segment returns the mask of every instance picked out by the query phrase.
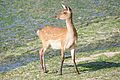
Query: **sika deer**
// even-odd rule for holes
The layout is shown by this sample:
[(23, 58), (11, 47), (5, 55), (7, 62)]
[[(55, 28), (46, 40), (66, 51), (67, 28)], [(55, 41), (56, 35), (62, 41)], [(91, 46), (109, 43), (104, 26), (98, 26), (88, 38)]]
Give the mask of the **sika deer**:
[(64, 56), (64, 52), (66, 49), (70, 49), (71, 51), (72, 61), (73, 59), (74, 65), (75, 67), (78, 74), (79, 74), (78, 68), (77, 68), (75, 60), (75, 46), (77, 39), (77, 33), (75, 28), (73, 24), (72, 17), (72, 12), (71, 8), (66, 6), (62, 4), (63, 8), (64, 8), (63, 11), (60, 12), (56, 17), (56, 18), (64, 20), (66, 20), (66, 28), (63, 28), (51, 26), (44, 27), (43, 29), (37, 31), (37, 35), (38, 35), (42, 42), (42, 49), (41, 47), (39, 54), (40, 52), (40, 56), (41, 66), (44, 72), (47, 72), (44, 60), (44, 54), (45, 52), (48, 47), (52, 47), (52, 49), (60, 49), (61, 51), (61, 56), (62, 58), (60, 70), (60, 74), (62, 75), (62, 71), (63, 63), (65, 58)]

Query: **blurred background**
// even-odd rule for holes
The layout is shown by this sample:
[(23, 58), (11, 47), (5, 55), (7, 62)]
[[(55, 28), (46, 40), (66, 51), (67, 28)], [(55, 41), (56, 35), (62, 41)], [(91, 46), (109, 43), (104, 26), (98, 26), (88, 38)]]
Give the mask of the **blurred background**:
[[(76, 51), (78, 55), (82, 52), (96, 51), (99, 50), (103, 51), (107, 50), (116, 51), (120, 51), (120, 0), (0, 0), (0, 72), (3, 79), (4, 79), (7, 74), (5, 73), (8, 71), (12, 71), (10, 70), (15, 69), (22, 65), (38, 60), (35, 64), (39, 66), (39, 55), (38, 51), (41, 46), (41, 42), (38, 38), (36, 34), (37, 30), (46, 26), (49, 25), (61, 27), (65, 27), (65, 21), (52, 18), (52, 16), (55, 16), (62, 8), (61, 4), (63, 3), (64, 4), (71, 7), (73, 12), (73, 21), (78, 33), (79, 38), (78, 36), (77, 50)], [(48, 54), (52, 54), (52, 56), (56, 55), (51, 53), (57, 53), (55, 52), (51, 52)]]

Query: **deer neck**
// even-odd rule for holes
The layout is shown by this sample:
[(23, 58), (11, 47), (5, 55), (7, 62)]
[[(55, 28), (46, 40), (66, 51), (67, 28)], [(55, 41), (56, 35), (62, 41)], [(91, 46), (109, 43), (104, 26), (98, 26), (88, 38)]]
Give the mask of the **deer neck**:
[(67, 32), (65, 42), (64, 48), (69, 48), (74, 44), (75, 40), (75, 35), (76, 31), (75, 33), (75, 28), (73, 24), (72, 19), (68, 19), (66, 20)]
[(66, 20), (67, 32), (68, 34), (73, 35), (74, 33), (74, 27), (73, 23), (72, 18), (69, 18), (67, 19)]

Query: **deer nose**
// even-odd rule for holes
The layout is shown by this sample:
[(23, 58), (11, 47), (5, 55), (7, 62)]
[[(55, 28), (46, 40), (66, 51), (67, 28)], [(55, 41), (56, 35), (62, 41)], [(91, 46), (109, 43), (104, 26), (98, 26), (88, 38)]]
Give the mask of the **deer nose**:
[(58, 19), (60, 18), (57, 16), (52, 17)]

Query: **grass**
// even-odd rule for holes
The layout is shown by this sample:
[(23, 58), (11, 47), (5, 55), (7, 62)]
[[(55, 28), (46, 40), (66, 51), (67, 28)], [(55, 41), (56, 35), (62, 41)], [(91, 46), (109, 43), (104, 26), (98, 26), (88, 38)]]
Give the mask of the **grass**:
[[(35, 79), (40, 79), (44, 80), (48, 79), (49, 80), (54, 79), (52, 80), (61, 79), (61, 80), (68, 79), (73, 80), (73, 79), (77, 80), (82, 79), (84, 80), (89, 79), (99, 79), (97, 80), (106, 79), (110, 80), (114, 79), (116, 80), (120, 78), (119, 76), (120, 72), (119, 74), (120, 68), (120, 62), (119, 64), (120, 60), (118, 59), (120, 59), (119, 55), (116, 55), (116, 56), (109, 58), (105, 56), (101, 56), (96, 60), (81, 62), (78, 63), (78, 67), (80, 71), (81, 74), (79, 75), (76, 74), (73, 65), (68, 64), (64, 64), (63, 73), (65, 75), (59, 76), (57, 72), (59, 68), (60, 63), (57, 62), (60, 62), (60, 58), (59, 56), (55, 56), (46, 60), (47, 62), (47, 67), (49, 71), (47, 74), (43, 74), (40, 69), (39, 62), (39, 60), (37, 60), (24, 64), (23, 65), (9, 71), (5, 72), (1, 74), (2, 78), (6, 80), (7, 79), (21, 79), (19, 80), (24, 79), (28, 79), (28, 76), (30, 80)], [(83, 54), (87, 54), (85, 55), (83, 56), (85, 57), (86, 55), (87, 57), (89, 53), (85, 52), (80, 53)], [(92, 51), (96, 54), (102, 51)], [(77, 58), (82, 57), (80, 54), (77, 54)], [(66, 59), (65, 63), (68, 60), (70, 60), (70, 57), (69, 59)]]
[[(47, 68), (50, 71), (46, 74), (42, 73), (41, 69), (40, 68), (39, 56), (38, 51), (39, 51), (39, 47), (41, 47), (41, 43), (36, 35), (36, 31), (38, 28), (46, 26), (47, 25), (62, 26), (66, 25), (64, 21), (58, 20), (51, 18), (53, 16), (61, 10), (61, 3), (63, 3), (69, 5), (73, 10), (73, 16), (74, 24), (77, 29), (78, 33), (78, 43), (76, 47), (76, 58), (79, 59), (83, 57), (88, 57), (92, 55), (101, 53), (110, 52), (120, 52), (120, 10), (119, 5), (120, 7), (120, 1), (118, 0), (84, 0), (73, 0), (69, 1), (63, 0), (64, 1), (56, 0), (21, 0), (1, 0), (0, 3), (0, 79), (5, 80), (40, 80), (38, 79), (45, 80), (80, 80), (119, 80), (120, 70), (120, 53), (115, 56), (111, 57), (107, 57), (103, 55), (102, 55), (96, 58), (98, 59), (79, 62), (77, 62), (79, 70), (81, 74), (77, 75), (74, 68), (72, 64), (68, 64), (66, 63), (64, 64), (63, 73), (64, 75), (61, 76), (57, 74), (60, 66), (60, 60), (61, 60), (60, 56), (59, 51), (56, 50), (52, 51), (50, 49), (46, 52), (45, 56), (46, 60)], [(65, 54), (67, 58), (64, 62), (68, 62), (71, 60), (69, 51), (68, 52), (67, 50)]]

